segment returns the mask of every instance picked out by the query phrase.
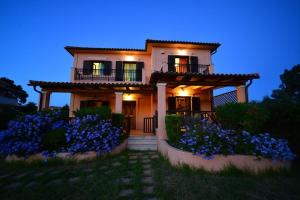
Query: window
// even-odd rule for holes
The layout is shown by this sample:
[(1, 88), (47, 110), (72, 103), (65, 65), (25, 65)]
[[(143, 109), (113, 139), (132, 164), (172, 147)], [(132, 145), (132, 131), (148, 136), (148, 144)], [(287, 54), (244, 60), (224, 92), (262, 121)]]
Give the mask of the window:
[(126, 62), (125, 64), (124, 62), (124, 81), (136, 81), (136, 74), (137, 64), (135, 63)]
[(180, 112), (189, 112), (191, 108), (191, 98), (189, 97), (176, 97), (176, 110)]
[(93, 62), (93, 75), (104, 75), (104, 68), (105, 66), (103, 62)]

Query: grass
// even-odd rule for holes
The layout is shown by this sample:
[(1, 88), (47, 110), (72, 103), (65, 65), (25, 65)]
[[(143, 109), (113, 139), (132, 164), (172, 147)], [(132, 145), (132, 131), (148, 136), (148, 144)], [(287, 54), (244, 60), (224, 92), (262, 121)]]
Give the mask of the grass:
[[(128, 162), (129, 154), (135, 154), (136, 152), (125, 152), (117, 156), (86, 162), (77, 163), (57, 161), (50, 161), (46, 163), (37, 163), (29, 164), (19, 163), (9, 164), (2, 162), (0, 164), (0, 199), (110, 199), (143, 199), (153, 197), (160, 199), (185, 199), (189, 200), (198, 199), (270, 199), (274, 200), (291, 199), (299, 199), (300, 195), (300, 169), (296, 167), (289, 172), (286, 171), (276, 172), (269, 171), (256, 175), (230, 167), (223, 171), (218, 173), (212, 173), (201, 170), (193, 170), (186, 166), (175, 168), (170, 166), (167, 160), (161, 157), (157, 159), (151, 159), (151, 169), (153, 170), (154, 186), (154, 190), (153, 194), (144, 194), (142, 181), (143, 165), (141, 161), (146, 154), (139, 155), (136, 164), (131, 164)], [(119, 197), (120, 191), (127, 188), (133, 190), (133, 195), (127, 198), (123, 198)], [(122, 185), (119, 180), (124, 177), (131, 177), (133, 182), (129, 185)], [(71, 182), (72, 178), (78, 178), (78, 181)], [(12, 187), (13, 183), (19, 183), (18, 186)], [(113, 166), (117, 162), (121, 164), (118, 166)], [(54, 180), (60, 180), (57, 184)], [(30, 183), (36, 183), (31, 186)]]

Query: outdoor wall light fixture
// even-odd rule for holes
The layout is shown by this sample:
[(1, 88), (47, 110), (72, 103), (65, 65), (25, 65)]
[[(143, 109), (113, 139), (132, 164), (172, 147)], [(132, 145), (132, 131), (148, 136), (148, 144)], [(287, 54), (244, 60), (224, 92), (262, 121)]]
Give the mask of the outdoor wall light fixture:
[(134, 100), (133, 99), (133, 95), (129, 94), (125, 94), (124, 96), (123, 94), (123, 100), (128, 101)]
[(187, 55), (187, 54), (186, 50), (182, 49), (178, 49), (178, 54), (181, 55)]
[(181, 87), (178, 93), (179, 93), (179, 96), (188, 96), (188, 91), (186, 90), (182, 87)]
[(125, 55), (125, 60), (128, 61), (134, 61), (134, 56), (128, 55), (126, 57)]

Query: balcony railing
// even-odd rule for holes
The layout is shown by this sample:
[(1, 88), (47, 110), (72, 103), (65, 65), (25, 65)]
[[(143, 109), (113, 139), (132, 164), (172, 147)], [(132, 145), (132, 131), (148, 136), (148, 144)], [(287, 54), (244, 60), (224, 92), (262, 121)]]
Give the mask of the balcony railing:
[(198, 73), (207, 74), (209, 73), (209, 65), (197, 64), (182, 64), (172, 63), (168, 63), (168, 71), (178, 72), (179, 73), (194, 72)]
[(75, 68), (75, 80), (88, 80), (113, 81), (142, 81), (142, 70), (137, 70), (139, 69), (133, 70), (123, 70), (109, 69), (111, 70), (103, 69), (86, 70)]
[(166, 113), (169, 114), (176, 114), (182, 116), (189, 116), (198, 117), (202, 119), (206, 119), (211, 121), (216, 122), (216, 116), (214, 111), (194, 111), (188, 110), (184, 111), (180, 110), (167, 110)]

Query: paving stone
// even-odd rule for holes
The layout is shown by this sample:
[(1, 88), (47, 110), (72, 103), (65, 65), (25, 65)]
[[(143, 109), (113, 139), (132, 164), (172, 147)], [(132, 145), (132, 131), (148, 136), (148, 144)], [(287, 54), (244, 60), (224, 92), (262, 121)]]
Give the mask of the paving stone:
[(0, 174), (0, 179), (3, 179), (11, 176), (11, 174), (2, 174), (1, 176)]
[(46, 185), (52, 185), (50, 186), (61, 184), (63, 183), (63, 180), (61, 179), (55, 179), (53, 180), (47, 183), (49, 184)]
[(143, 199), (145, 200), (160, 200), (158, 198), (154, 197), (149, 197), (147, 198)]
[(92, 172), (94, 170), (92, 168), (88, 168), (83, 170), (85, 172)]
[(144, 159), (143, 158), (142, 163), (149, 163), (151, 161), (148, 159)]
[(124, 197), (132, 195), (134, 192), (132, 189), (124, 189), (120, 191), (119, 195), (120, 197)]
[(120, 180), (121, 184), (126, 185), (128, 185), (132, 183), (132, 178), (121, 178)]
[(72, 177), (74, 178), (70, 178), (68, 181), (71, 183), (72, 183), (76, 182), (80, 180), (80, 177)]
[(18, 179), (25, 177), (25, 176), (29, 174), (27, 173), (21, 173), (23, 174), (16, 175), (15, 178)]
[(131, 156), (129, 156), (129, 158), (130, 160), (139, 158), (135, 155)]
[(128, 163), (131, 164), (136, 164), (137, 162), (137, 160), (129, 160)]
[(143, 177), (141, 180), (142, 183), (147, 184), (153, 184), (153, 178), (151, 177)]
[(150, 169), (151, 167), (151, 165), (149, 164), (144, 164), (143, 167), (145, 169)]
[(152, 155), (150, 158), (155, 159), (160, 157), (157, 155)]
[(109, 170), (108, 171), (104, 171), (104, 174), (108, 175), (109, 174), (113, 171)]
[(16, 183), (13, 183), (9, 185), (6, 186), (6, 188), (11, 189), (16, 189), (16, 188), (21, 186), (23, 184), (19, 182), (14, 182)]
[(42, 172), (36, 172), (38, 173), (34, 173), (33, 176), (38, 177), (43, 176), (45, 174)]
[(86, 176), (87, 179), (91, 179), (95, 177), (95, 174), (88, 174), (90, 175)]
[(107, 170), (109, 168), (106, 166), (102, 166), (98, 169), (103, 170)]
[(143, 193), (148, 194), (152, 194), (154, 191), (154, 186), (144, 186), (143, 191)]
[(116, 167), (121, 165), (121, 163), (119, 162), (115, 162), (111, 164), (113, 165), (112, 166)]
[(152, 174), (152, 170), (148, 169), (146, 170), (144, 170), (143, 173), (144, 176), (151, 176)]
[(38, 183), (34, 181), (29, 182), (25, 187), (27, 188), (30, 188), (38, 185)]

